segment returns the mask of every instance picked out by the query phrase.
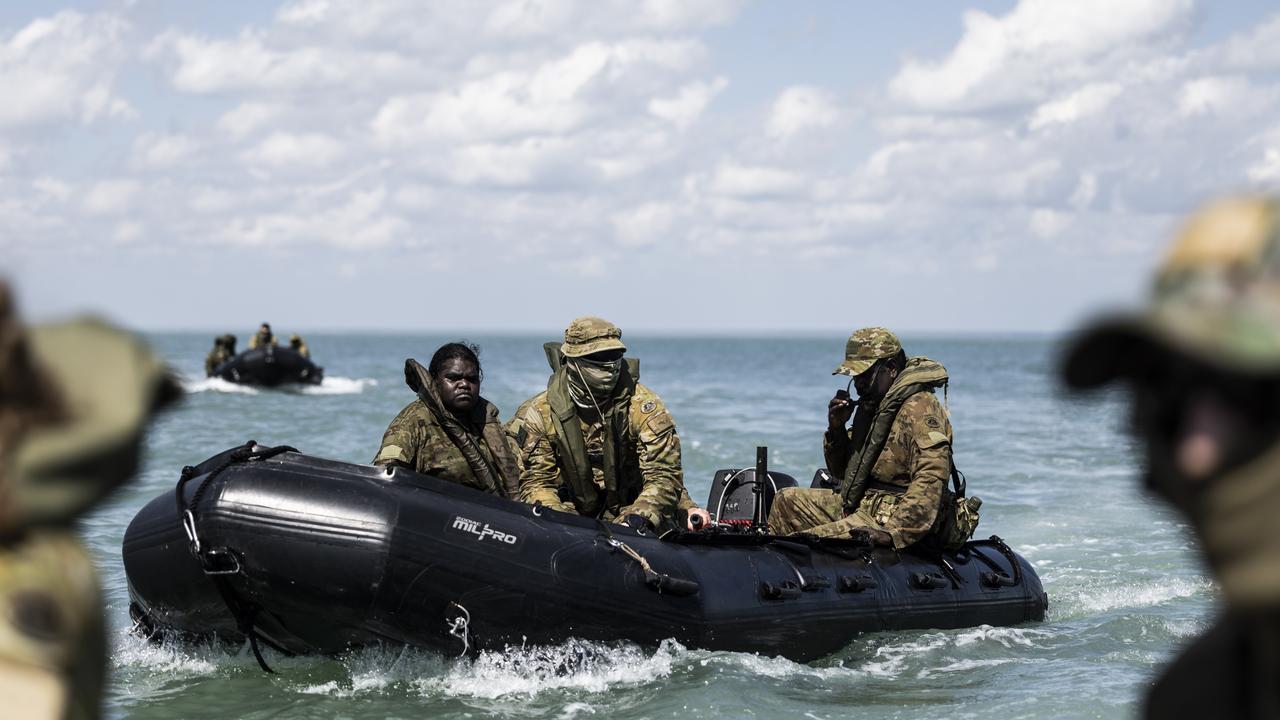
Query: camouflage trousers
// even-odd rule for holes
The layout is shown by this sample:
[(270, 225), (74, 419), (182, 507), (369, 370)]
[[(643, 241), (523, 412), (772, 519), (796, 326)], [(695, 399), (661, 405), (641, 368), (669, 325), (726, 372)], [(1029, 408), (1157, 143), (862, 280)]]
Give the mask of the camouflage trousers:
[(30, 532), (25, 539), (0, 546), (0, 604), (7, 612), (0, 616), (0, 694), (3, 717), (92, 719), (99, 717), (106, 667), (106, 643), (99, 590), (91, 559), (69, 532)]
[(863, 527), (886, 530), (899, 496), (872, 490), (867, 492), (855, 513), (845, 515), (841, 498), (836, 492), (827, 489), (787, 488), (780, 491), (773, 501), (768, 521), (772, 534), (784, 535), (802, 532), (820, 537), (848, 538), (853, 529)]

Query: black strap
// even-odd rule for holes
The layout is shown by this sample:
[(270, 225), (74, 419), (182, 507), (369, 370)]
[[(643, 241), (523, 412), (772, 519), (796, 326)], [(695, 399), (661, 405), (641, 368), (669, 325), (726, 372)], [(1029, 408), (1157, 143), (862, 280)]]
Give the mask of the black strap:
[[(201, 548), (195, 541), (195, 514), (206, 490), (214, 478), (233, 465), (254, 460), (264, 460), (286, 452), (298, 452), (295, 448), (289, 446), (259, 447), (251, 440), (227, 454), (223, 461), (206, 473), (188, 503), (183, 503), (183, 491), (185, 486), (196, 474), (196, 467), (184, 467), (175, 491), (180, 521), (186, 523), (190, 517), (191, 542), (189, 547), (206, 571), (211, 567), (208, 557), (213, 548)], [(225, 573), (208, 573), (241, 633), (247, 637), (255, 659), (263, 671), (274, 674), (262, 655), (259, 645), (259, 639), (287, 656), (293, 654), (262, 636), (255, 630), (254, 619), (259, 609), (255, 606), (241, 601), (236, 595)], [(232, 552), (224, 547), (221, 552)]]

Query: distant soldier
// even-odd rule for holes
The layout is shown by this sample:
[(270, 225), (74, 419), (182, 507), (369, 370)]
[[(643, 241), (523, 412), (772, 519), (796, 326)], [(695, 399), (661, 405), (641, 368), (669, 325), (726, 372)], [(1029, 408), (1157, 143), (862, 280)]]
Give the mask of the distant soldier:
[(136, 469), (144, 424), (152, 412), (176, 397), (179, 390), (157, 359), (138, 340), (91, 320), (37, 328), (28, 334), (18, 322), (7, 287), (0, 281), (0, 609), (0, 694), (5, 718), (99, 718), (107, 661), (101, 594), (91, 559), (67, 526)]
[(205, 362), (206, 376), (213, 376), (217, 368), (235, 356), (234, 348), (235, 340), (234, 335), (225, 334), (215, 338), (213, 347), (207, 356)]
[(707, 512), (689, 504), (683, 481), (680, 444), (673, 419), (658, 396), (635, 380), (623, 358), (626, 349), (619, 328), (601, 318), (583, 317), (570, 323), (560, 347), (561, 359), (548, 383), (548, 389), (525, 403), (507, 427), (521, 455), (521, 499), (557, 510), (623, 523), (641, 531), (671, 528), (678, 508), (688, 505), (687, 514), (707, 521)]
[(388, 426), (374, 460), (375, 464), (400, 466), (511, 499), (518, 497), (519, 479), (516, 461), (499, 418), (499, 409), (479, 394), (482, 373), (476, 347), (463, 343), (450, 343), (440, 347), (434, 354), (427, 369), (411, 358), (405, 364), (406, 383), (419, 397), (404, 407)]
[(1141, 313), (1099, 321), (1074, 340), (1065, 355), (1064, 378), (1073, 388), (1092, 388), (1119, 381), (1132, 387), (1134, 430), (1145, 452), (1145, 485), (1188, 517), (1226, 604), (1217, 622), (1166, 669), (1147, 696), (1146, 715), (1153, 718), (1280, 718), (1280, 464), (1280, 199), (1240, 198), (1216, 202), (1191, 217), (1159, 267), (1149, 303)]
[(269, 324), (264, 322), (260, 326), (259, 330), (250, 339), (248, 349), (266, 348), (268, 346), (276, 346), (277, 342)]
[(299, 353), (304, 358), (310, 358), (310, 354), (308, 346), (297, 333), (291, 335), (289, 341), (290, 348)]
[[(970, 536), (976, 524), (976, 498), (963, 506), (962, 528), (955, 527), (958, 504), (947, 489), (952, 469), (952, 431), (947, 411), (932, 392), (949, 381), (944, 366), (925, 357), (907, 357), (896, 335), (884, 328), (872, 327), (855, 331), (846, 343), (845, 360), (833, 373), (851, 376), (860, 398), (855, 404), (844, 389), (837, 392), (828, 407), (829, 426), (824, 438), (824, 453), (829, 473), (840, 481), (837, 490), (786, 488), (776, 496), (769, 519), (770, 530), (778, 534), (803, 532), (823, 537), (862, 537), (872, 543), (902, 549), (928, 539), (943, 547), (956, 547)], [(852, 427), (845, 428), (852, 415)]]

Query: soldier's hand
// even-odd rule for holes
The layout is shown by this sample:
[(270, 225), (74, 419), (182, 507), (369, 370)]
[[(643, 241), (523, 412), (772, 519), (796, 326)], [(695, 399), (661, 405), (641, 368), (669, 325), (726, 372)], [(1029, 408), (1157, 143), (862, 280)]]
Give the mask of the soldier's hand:
[(711, 519), (708, 511), (702, 508), (690, 508), (687, 512), (687, 529), (694, 532), (702, 530), (710, 526)]
[(641, 534), (651, 534), (653, 531), (653, 527), (647, 519), (639, 515), (633, 514), (628, 514), (619, 519), (618, 523), (632, 528)]
[(866, 544), (876, 546), (892, 546), (892, 536), (888, 533), (884, 531), (876, 529), (864, 527), (860, 527), (850, 530), (850, 536), (854, 539)]
[(828, 412), (829, 430), (840, 432), (848, 422), (854, 411), (855, 406), (846, 390), (837, 390), (836, 394), (829, 403)]

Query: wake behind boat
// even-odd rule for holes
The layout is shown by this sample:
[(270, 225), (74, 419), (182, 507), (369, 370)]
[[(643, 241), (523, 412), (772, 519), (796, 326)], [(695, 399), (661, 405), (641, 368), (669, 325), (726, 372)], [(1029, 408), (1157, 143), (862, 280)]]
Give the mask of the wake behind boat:
[(1032, 567), (998, 538), (969, 542), (960, 552), (932, 555), (836, 541), (763, 535), (726, 528), (653, 537), (616, 525), (507, 500), (400, 468), (388, 469), (315, 458), (286, 449), (245, 445), (185, 469), (175, 493), (162, 494), (137, 513), (124, 536), (123, 551), (133, 617), (141, 629), (266, 643), (289, 653), (336, 653), (381, 641), (458, 651), (567, 640), (629, 640), (652, 646), (670, 637), (689, 647), (762, 653), (806, 662), (835, 652), (860, 633), (881, 630), (1018, 624), (1043, 619), (1048, 599)]

